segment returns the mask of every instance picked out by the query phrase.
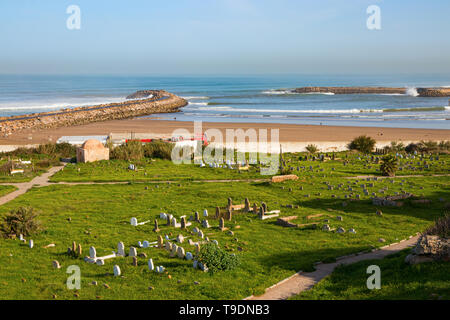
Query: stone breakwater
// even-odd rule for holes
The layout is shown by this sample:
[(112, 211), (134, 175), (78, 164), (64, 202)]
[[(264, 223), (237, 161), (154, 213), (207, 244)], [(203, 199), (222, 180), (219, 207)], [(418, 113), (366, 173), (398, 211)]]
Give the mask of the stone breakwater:
[(28, 129), (45, 129), (72, 126), (111, 120), (117, 120), (158, 113), (168, 113), (179, 112), (179, 109), (189, 104), (186, 100), (163, 90), (148, 90), (145, 92), (153, 94), (150, 99), (134, 100), (118, 103), (105, 104), (87, 107), (81, 107), (70, 109), (64, 109), (54, 112), (47, 112), (8, 117), (0, 117), (0, 134), (6, 137), (16, 132)]
[[(346, 94), (406, 94), (408, 90), (407, 88), (383, 87), (301, 87), (293, 90), (293, 92), (298, 93), (323, 93)], [(419, 96), (424, 97), (443, 97), (450, 96), (450, 88), (416, 88), (417, 92)]]

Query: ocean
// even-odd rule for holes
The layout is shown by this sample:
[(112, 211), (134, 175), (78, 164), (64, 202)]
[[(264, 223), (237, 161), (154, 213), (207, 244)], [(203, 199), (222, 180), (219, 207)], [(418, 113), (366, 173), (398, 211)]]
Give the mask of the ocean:
[[(199, 120), (213, 122), (259, 122), (303, 124), (413, 128), (431, 128), (450, 129), (450, 109), (448, 97), (417, 98), (415, 88), (419, 87), (450, 86), (450, 75), (398, 75), (394, 76), (318, 75), (242, 76), (118, 76), (72, 76), (0, 75), (0, 116), (7, 116), (59, 110), (57, 109), (124, 101), (127, 95), (141, 89), (163, 89), (185, 98), (190, 102), (180, 113), (152, 115), (148, 117), (161, 119), (187, 121)], [(364, 94), (352, 95), (314, 94), (293, 94), (290, 89), (306, 86), (380, 86), (408, 88), (408, 94)]]

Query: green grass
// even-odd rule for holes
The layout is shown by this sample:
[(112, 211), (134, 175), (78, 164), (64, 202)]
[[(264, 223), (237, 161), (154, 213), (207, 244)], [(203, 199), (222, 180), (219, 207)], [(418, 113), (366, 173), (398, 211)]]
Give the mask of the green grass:
[(144, 159), (137, 164), (133, 161), (132, 163), (137, 165), (138, 171), (127, 170), (130, 162), (120, 160), (102, 161), (91, 163), (69, 164), (64, 170), (58, 173), (51, 178), (51, 182), (59, 182), (63, 181), (72, 182), (79, 182), (94, 181), (98, 182), (119, 181), (132, 181), (136, 182), (149, 181), (190, 180), (220, 180), (235, 179), (239, 180), (254, 179), (261, 179), (270, 178), (270, 176), (262, 176), (256, 166), (251, 166), (250, 171), (242, 171), (219, 168), (199, 167), (199, 165), (191, 164), (174, 165), (170, 160), (150, 159)]
[[(434, 262), (415, 265), (409, 265), (404, 262), (406, 256), (410, 251), (410, 249), (391, 255), (381, 260), (373, 260), (363, 261), (350, 265), (337, 267), (332, 274), (321, 281), (312, 289), (292, 298), (292, 300), (393, 300), (421, 300), (434, 299), (450, 300), (450, 264), (447, 262)], [(379, 265), (381, 273), (381, 288), (378, 290), (369, 290), (366, 285), (367, 278), (370, 276), (366, 272), (368, 265)]]
[[(387, 180), (373, 181), (375, 190), (388, 186), (390, 195), (403, 189), (422, 194), (433, 202), (427, 205), (413, 204), (407, 200), (402, 208), (383, 208), (383, 217), (377, 216), (368, 196), (362, 196), (360, 201), (345, 201), (349, 204), (343, 208), (344, 195), (350, 193), (344, 188), (336, 188), (339, 183), (349, 184), (357, 183), (354, 189), (360, 191), (359, 182), (335, 177), (320, 178), (307, 175), (298, 180), (279, 184), (238, 182), (228, 183), (196, 183), (185, 181), (174, 183), (147, 184), (55, 186), (34, 189), (0, 208), (0, 215), (20, 206), (31, 206), (42, 212), (40, 218), (46, 229), (44, 233), (32, 237), (36, 246), (32, 250), (17, 240), (0, 240), (0, 298), (5, 299), (51, 299), (54, 293), (61, 299), (75, 299), (74, 292), (67, 289), (65, 283), (68, 275), (64, 272), (69, 265), (80, 265), (82, 273), (82, 289), (78, 291), (81, 299), (94, 299), (98, 296), (105, 299), (240, 299), (250, 295), (263, 293), (264, 289), (300, 270), (312, 272), (315, 261), (333, 261), (336, 257), (385, 245), (378, 242), (379, 237), (394, 242), (423, 230), (442, 214), (444, 204), (439, 198), (448, 198), (450, 187), (448, 177), (396, 178), (394, 185)], [(140, 258), (138, 267), (132, 267), (130, 258), (108, 260), (103, 267), (88, 264), (81, 259), (72, 259), (65, 254), (72, 241), (82, 244), (86, 256), (89, 246), (95, 246), (99, 256), (110, 254), (122, 240), (128, 248), (143, 240), (156, 241), (156, 234), (152, 232), (153, 225), (149, 224), (133, 228), (129, 223), (130, 217), (137, 217), (139, 221), (152, 220), (162, 212), (172, 213), (177, 217), (208, 209), (212, 227), (219, 223), (212, 218), (216, 206), (224, 207), (229, 196), (236, 203), (242, 203), (246, 196), (253, 202), (266, 202), (270, 210), (280, 209), (283, 216), (298, 215), (298, 220), (308, 222), (307, 216), (317, 214), (331, 215), (329, 224), (333, 229), (341, 226), (346, 229), (355, 228), (358, 234), (326, 232), (320, 230), (325, 221), (321, 218), (312, 219), (320, 225), (315, 231), (280, 227), (272, 220), (260, 221), (252, 214), (234, 215), (233, 221), (225, 224), (235, 232), (233, 236), (213, 228), (205, 231), (208, 237), (218, 240), (220, 245), (239, 256), (241, 264), (237, 269), (212, 275), (192, 269), (191, 262), (170, 257), (166, 251), (153, 248), (137, 250), (146, 253), (158, 265), (164, 265), (172, 277), (147, 271), (147, 259)], [(180, 231), (165, 225), (160, 219), (161, 234), (177, 235)], [(112, 277), (112, 267), (116, 263), (122, 270), (123, 277)], [(52, 269), (52, 260), (59, 260), (62, 269)], [(334, 190), (328, 190), (325, 181), (337, 186)], [(105, 170), (99, 170), (92, 177), (101, 177)], [(286, 209), (287, 204), (299, 205), (297, 209)], [(188, 251), (194, 251), (186, 242), (182, 245)], [(49, 243), (57, 244), (54, 248), (42, 248)], [(186, 232), (181, 232), (186, 236), (192, 236), (194, 241), (200, 240)], [(336, 221), (337, 214), (344, 218), (343, 222)], [(98, 286), (89, 285), (93, 281), (98, 281)], [(103, 288), (106, 282), (112, 289)], [(194, 223), (190, 230), (199, 224)], [(333, 194), (341, 199), (332, 198)]]
[(16, 190), (17, 190), (17, 188), (13, 186), (4, 185), (0, 185), (0, 197), (2, 197)]
[[(223, 168), (201, 168), (195, 164), (175, 165), (170, 161), (157, 159), (145, 159), (137, 163), (138, 171), (131, 171), (127, 169), (130, 162), (116, 160), (82, 164), (71, 164), (51, 178), (51, 182), (81, 182), (94, 181), (98, 182), (121, 181), (155, 181), (178, 180), (215, 180), (236, 179), (240, 180), (251, 179), (266, 179), (272, 176), (261, 175), (258, 166), (251, 166), (248, 172), (244, 171), (240, 172)], [(363, 175), (373, 175), (380, 176), (379, 165), (372, 162), (369, 157), (347, 151), (346, 153), (336, 153), (336, 160), (320, 161), (299, 161), (299, 157), (305, 155), (299, 153), (285, 154), (286, 167), (293, 168), (293, 173), (303, 177), (343, 177)], [(403, 169), (397, 172), (397, 176), (408, 175), (420, 175), (449, 174), (450, 160), (450, 155), (441, 155), (437, 162), (434, 158), (431, 162), (427, 156), (423, 160), (417, 159), (399, 159), (399, 167)], [(412, 167), (417, 167), (416, 171), (410, 168), (408, 162), (413, 162)], [(423, 161), (427, 161), (428, 168), (424, 168)], [(344, 161), (348, 161), (348, 165), (344, 165)]]

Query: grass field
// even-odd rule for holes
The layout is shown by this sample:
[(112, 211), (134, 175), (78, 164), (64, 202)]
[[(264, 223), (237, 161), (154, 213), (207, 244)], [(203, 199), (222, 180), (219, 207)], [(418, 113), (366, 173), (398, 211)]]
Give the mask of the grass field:
[[(381, 260), (364, 261), (350, 265), (337, 267), (332, 274), (321, 281), (312, 289), (292, 298), (292, 300), (369, 300), (375, 299), (390, 300), (450, 300), (450, 264), (447, 262), (434, 262), (415, 265), (409, 265), (404, 263), (405, 257), (411, 250), (406, 250), (401, 252), (387, 257)], [(369, 290), (366, 285), (367, 275), (366, 270), (369, 265), (376, 265), (380, 267), (381, 275), (381, 288), (378, 290)]]
[[(0, 297), (15, 299), (51, 299), (54, 294), (63, 299), (75, 299), (74, 292), (66, 289), (66, 268), (70, 265), (80, 265), (82, 272), (82, 288), (77, 294), (83, 299), (220, 299), (240, 299), (253, 294), (261, 294), (264, 289), (300, 270), (311, 271), (315, 261), (332, 261), (339, 256), (371, 249), (386, 244), (378, 242), (379, 238), (385, 238), (388, 244), (423, 230), (442, 214), (443, 203), (438, 199), (449, 195), (448, 177), (398, 178), (394, 184), (386, 180), (374, 181), (374, 189), (388, 186), (390, 195), (403, 189), (419, 192), (432, 201), (431, 205), (407, 203), (400, 208), (383, 208), (383, 217), (377, 216), (368, 196), (361, 196), (361, 201), (345, 201), (348, 205), (343, 207), (345, 188), (329, 190), (323, 182), (352, 184), (356, 181), (339, 178), (320, 178), (306, 177), (298, 181), (279, 184), (238, 182), (232, 183), (194, 183), (190, 182), (151, 184), (56, 186), (35, 189), (0, 208), (0, 215), (19, 206), (32, 206), (41, 212), (40, 220), (46, 228), (45, 232), (33, 237), (35, 248), (31, 249), (17, 240), (0, 240), (0, 260), (2, 264), (0, 275)], [(72, 241), (82, 244), (86, 256), (89, 246), (95, 246), (99, 256), (110, 254), (122, 240), (128, 248), (143, 240), (156, 241), (156, 235), (149, 224), (134, 228), (129, 224), (130, 217), (137, 217), (139, 221), (152, 220), (162, 212), (170, 213), (177, 217), (206, 209), (213, 215), (215, 206), (225, 206), (228, 197), (241, 204), (246, 196), (253, 202), (266, 202), (270, 210), (281, 209), (283, 216), (298, 215), (299, 221), (318, 223), (319, 229), (282, 228), (270, 220), (260, 221), (254, 214), (236, 215), (227, 225), (234, 233), (233, 237), (212, 227), (205, 234), (240, 257), (241, 265), (235, 270), (212, 275), (193, 269), (189, 261), (171, 258), (166, 251), (153, 248), (137, 250), (145, 253), (159, 265), (165, 266), (171, 277), (147, 271), (146, 259), (140, 259), (138, 267), (132, 267), (130, 258), (109, 260), (102, 267), (85, 263), (82, 259), (73, 259), (65, 254)], [(357, 234), (320, 231), (325, 218), (332, 227), (356, 228)], [(164, 221), (160, 220), (161, 234), (177, 235), (180, 231), (164, 225)], [(124, 277), (112, 277), (112, 264), (119, 264)], [(62, 269), (52, 269), (52, 260), (58, 260), (62, 265)], [(187, 232), (180, 232), (196, 241), (200, 239)], [(307, 219), (308, 215), (325, 214), (320, 218)], [(299, 205), (297, 209), (288, 209), (284, 205)], [(185, 250), (193, 252), (193, 248), (184, 243)], [(218, 222), (210, 218), (211, 226), (217, 226)], [(51, 243), (57, 244), (52, 248), (42, 248)], [(344, 217), (342, 222), (337, 221), (336, 215)], [(98, 286), (89, 285), (93, 281), (98, 281)], [(102, 287), (106, 282), (110, 289)]]
[(16, 189), (18, 189), (13, 186), (4, 185), (0, 185), (0, 197), (1, 197), (16, 190)]
[[(171, 161), (156, 159), (143, 159), (137, 165), (138, 171), (127, 170), (130, 162), (118, 160), (81, 164), (71, 164), (50, 179), (54, 182), (81, 182), (94, 181), (98, 182), (121, 181), (155, 181), (178, 180), (189, 180), (260, 179), (270, 178), (270, 176), (262, 175), (258, 166), (250, 166), (250, 171), (240, 171), (221, 168), (201, 168), (197, 165), (174, 165)], [(336, 154), (335, 160), (322, 161), (304, 161), (304, 154), (285, 154), (286, 167), (292, 168), (292, 173), (307, 177), (342, 177), (362, 175), (380, 175), (379, 166), (370, 157), (350, 152)], [(441, 155), (437, 161), (435, 155), (431, 161), (429, 157), (422, 159), (399, 159), (399, 167), (403, 169), (397, 172), (397, 176), (408, 175), (418, 175), (449, 174), (450, 160), (450, 155)], [(302, 156), (302, 161), (298, 160)], [(348, 160), (348, 164), (343, 163)]]

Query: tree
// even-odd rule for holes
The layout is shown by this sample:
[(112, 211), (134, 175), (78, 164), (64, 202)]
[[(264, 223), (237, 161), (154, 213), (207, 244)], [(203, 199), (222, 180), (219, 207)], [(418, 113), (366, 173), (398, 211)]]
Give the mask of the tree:
[(318, 145), (310, 144), (305, 147), (305, 148), (310, 154), (314, 154), (318, 152), (319, 150), (320, 149), (316, 146)]
[(394, 177), (396, 172), (398, 168), (398, 161), (396, 157), (392, 155), (388, 155), (384, 157), (383, 156), (380, 168), (381, 173), (385, 176)]
[(353, 139), (348, 145), (349, 150), (356, 150), (361, 152), (367, 154), (372, 152), (375, 146), (376, 142), (376, 140), (368, 136), (363, 135)]
[(41, 224), (37, 220), (38, 215), (35, 210), (31, 207), (19, 207), (18, 209), (12, 210), (4, 217), (2, 222), (0, 226), (0, 231), (4, 237), (10, 237), (16, 235), (22, 234), (24, 236), (28, 236), (37, 233), (42, 230)]

